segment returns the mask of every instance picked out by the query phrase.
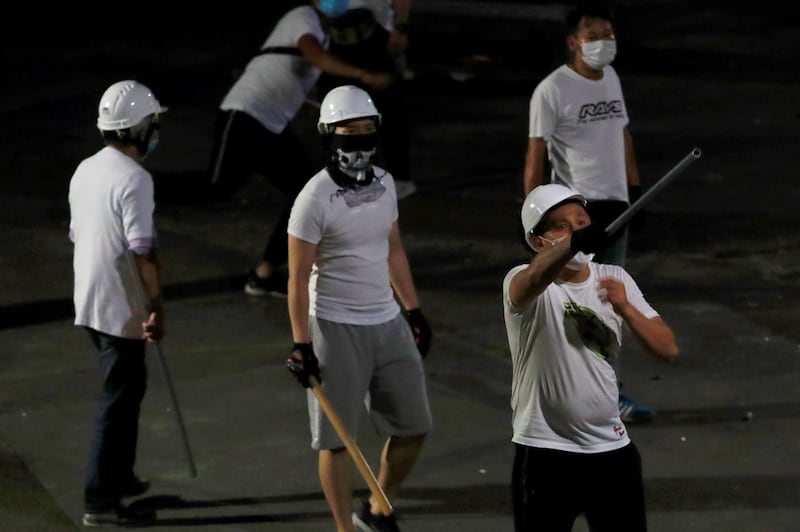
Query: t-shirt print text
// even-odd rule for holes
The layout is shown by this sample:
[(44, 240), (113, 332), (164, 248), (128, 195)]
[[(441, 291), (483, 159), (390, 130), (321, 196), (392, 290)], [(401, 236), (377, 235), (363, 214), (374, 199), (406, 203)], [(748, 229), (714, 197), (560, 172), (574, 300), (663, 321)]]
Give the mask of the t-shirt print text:
[(578, 120), (579, 123), (585, 123), (609, 119), (610, 118), (624, 118), (624, 112), (622, 100), (611, 100), (585, 104), (580, 108)]

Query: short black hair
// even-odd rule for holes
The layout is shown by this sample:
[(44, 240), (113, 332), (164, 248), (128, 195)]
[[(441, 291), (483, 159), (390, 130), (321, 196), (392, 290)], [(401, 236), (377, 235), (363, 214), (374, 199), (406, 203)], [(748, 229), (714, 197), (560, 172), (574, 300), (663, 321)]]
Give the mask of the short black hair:
[(567, 14), (565, 22), (567, 35), (575, 35), (579, 29), (580, 20), (584, 17), (598, 18), (614, 23), (612, 9), (605, 2), (597, 1), (595, 2), (585, 2), (578, 5), (571, 9)]

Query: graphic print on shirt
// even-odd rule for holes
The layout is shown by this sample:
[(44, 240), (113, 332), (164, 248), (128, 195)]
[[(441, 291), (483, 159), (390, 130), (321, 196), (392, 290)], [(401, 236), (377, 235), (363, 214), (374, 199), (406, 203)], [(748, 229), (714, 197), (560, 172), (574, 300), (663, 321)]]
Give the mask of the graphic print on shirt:
[(580, 109), (578, 117), (578, 123), (583, 124), (596, 121), (607, 120), (611, 118), (625, 118), (622, 100), (612, 100), (610, 101), (605, 101), (583, 104)]
[(338, 189), (335, 194), (331, 195), (330, 202), (339, 197), (343, 197), (348, 207), (355, 207), (363, 203), (367, 203), (375, 201), (382, 196), (385, 191), (385, 186), (381, 183), (380, 179), (376, 177), (370, 184), (361, 186), (350, 187), (346, 187)]
[(577, 338), (589, 349), (603, 360), (607, 360), (612, 356), (618, 355), (619, 345), (615, 334), (593, 310), (570, 301), (564, 303), (565, 310), (564, 321), (567, 338)]

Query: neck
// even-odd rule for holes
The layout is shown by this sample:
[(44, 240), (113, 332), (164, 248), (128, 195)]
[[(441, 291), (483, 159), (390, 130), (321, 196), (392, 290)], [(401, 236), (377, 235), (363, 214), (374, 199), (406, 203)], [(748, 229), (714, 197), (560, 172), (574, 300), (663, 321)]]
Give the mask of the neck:
[(603, 78), (603, 71), (594, 69), (576, 57), (572, 62), (568, 64), (570, 68), (580, 75), (588, 79), (595, 80), (599, 80)]
[(567, 268), (566, 267), (562, 269), (559, 275), (559, 279), (566, 282), (574, 283), (578, 283), (586, 281), (590, 275), (590, 270), (588, 264), (578, 271)]
[(141, 157), (138, 148), (133, 145), (121, 146), (112, 144), (108, 144), (108, 146), (128, 156), (137, 161), (141, 161)]

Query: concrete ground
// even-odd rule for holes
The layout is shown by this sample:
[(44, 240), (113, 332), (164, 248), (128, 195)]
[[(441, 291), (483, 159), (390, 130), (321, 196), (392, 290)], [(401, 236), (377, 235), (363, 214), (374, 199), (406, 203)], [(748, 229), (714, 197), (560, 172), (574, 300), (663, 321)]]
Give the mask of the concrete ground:
[[(316, 457), (309, 447), (304, 393), (282, 366), (291, 343), (285, 300), (247, 298), (242, 292), (243, 273), (256, 260), (284, 198), (256, 177), (229, 201), (214, 205), (192, 204), (180, 191), (208, 158), (216, 106), (231, 80), (230, 73), (264, 36), (272, 11), (246, 18), (200, 13), (192, 25), (169, 13), (125, 36), (106, 36), (74, 10), (18, 19), (2, 97), (0, 244), (0, 530), (18, 532), (80, 529), (83, 478), (97, 383), (93, 353), (83, 332), (72, 326), (71, 267), (66, 189), (75, 164), (100, 147), (93, 125), (97, 98), (110, 82), (130, 77), (149, 84), (169, 110), (163, 125), (161, 146), (148, 162), (156, 181), (169, 333), (162, 346), (175, 386), (198, 474), (193, 478), (155, 348), (151, 350), (149, 390), (143, 405), (138, 470), (154, 482), (151, 491), (134, 502), (158, 510), (156, 530), (273, 531), (328, 531), (333, 526), (316, 477)], [(798, 80), (795, 18), (774, 9), (759, 11), (749, 2), (710, 3), (667, 0), (645, 4), (617, 2), (619, 56), (616, 65), (623, 82), (644, 185), (647, 189), (697, 145), (704, 154), (646, 208), (646, 226), (632, 235), (628, 268), (674, 330), (683, 355), (669, 367), (649, 359), (626, 337), (622, 368), (626, 393), (658, 411), (653, 423), (628, 427), (643, 457), (650, 530), (659, 531), (789, 532), (800, 529), (800, 418), (798, 296), (797, 176)], [(419, 462), (394, 505), (404, 531), (510, 531), (510, 369), (500, 303), (500, 285), (506, 269), (528, 258), (517, 237), (528, 100), (536, 82), (559, 62), (561, 4), (430, 0), (416, 3), (409, 64), (417, 76), (408, 83), (413, 169), (420, 192), (400, 202), (401, 227), (425, 311), (436, 335), (426, 365), (436, 425)], [(357, 439), (374, 468), (380, 443), (367, 424)], [(312, 142), (313, 104), (292, 124)]]

